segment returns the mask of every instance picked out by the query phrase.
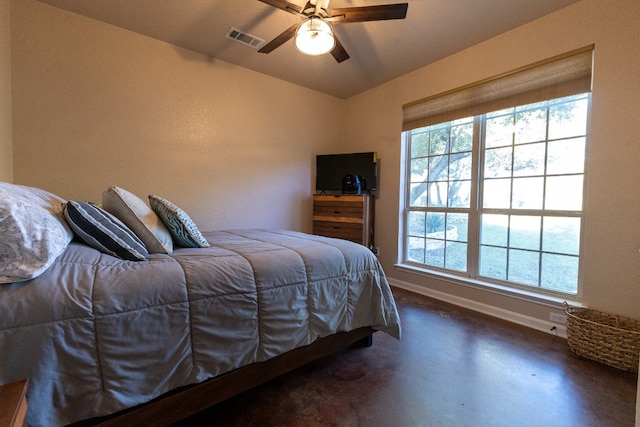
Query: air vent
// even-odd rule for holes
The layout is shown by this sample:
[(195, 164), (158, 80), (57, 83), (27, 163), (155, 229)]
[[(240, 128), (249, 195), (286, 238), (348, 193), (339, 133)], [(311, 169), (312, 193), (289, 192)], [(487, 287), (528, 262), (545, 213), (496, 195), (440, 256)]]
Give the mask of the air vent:
[(252, 35), (241, 31), (235, 28), (231, 27), (227, 33), (226, 37), (234, 40), (246, 45), (256, 48), (265, 41)]

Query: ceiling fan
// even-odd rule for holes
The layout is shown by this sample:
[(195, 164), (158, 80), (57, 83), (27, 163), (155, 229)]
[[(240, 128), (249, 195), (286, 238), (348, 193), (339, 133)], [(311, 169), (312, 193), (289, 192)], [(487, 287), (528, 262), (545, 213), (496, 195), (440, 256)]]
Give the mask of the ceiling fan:
[(316, 55), (326, 53), (330, 51), (335, 60), (339, 63), (349, 59), (349, 55), (333, 32), (331, 25), (347, 23), (383, 20), (405, 19), (409, 3), (388, 4), (384, 5), (340, 8), (328, 10), (329, 0), (310, 0), (303, 7), (285, 0), (258, 0), (264, 3), (285, 11), (299, 16), (303, 18), (302, 22), (294, 24), (257, 51), (261, 53), (269, 53), (291, 39), (295, 37), (296, 47), (304, 53), (311, 55)]

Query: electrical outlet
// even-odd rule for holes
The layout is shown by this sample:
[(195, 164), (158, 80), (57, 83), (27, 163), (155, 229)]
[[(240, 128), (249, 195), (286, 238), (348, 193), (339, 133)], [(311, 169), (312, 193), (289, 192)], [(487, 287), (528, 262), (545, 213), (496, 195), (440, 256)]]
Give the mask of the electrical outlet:
[(551, 312), (550, 315), (550, 320), (555, 323), (560, 324), (566, 324), (566, 319), (564, 314), (562, 314)]
[(374, 254), (374, 255), (378, 256), (379, 254), (379, 248), (377, 247), (372, 247), (371, 250)]

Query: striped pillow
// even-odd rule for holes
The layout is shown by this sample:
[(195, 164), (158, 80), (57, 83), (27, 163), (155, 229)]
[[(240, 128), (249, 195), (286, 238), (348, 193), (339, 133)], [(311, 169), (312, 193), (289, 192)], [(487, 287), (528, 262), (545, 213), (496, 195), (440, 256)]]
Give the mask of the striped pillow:
[(64, 205), (63, 212), (68, 224), (77, 236), (88, 245), (104, 253), (127, 260), (136, 261), (148, 259), (149, 254), (144, 244), (128, 227), (110, 213), (90, 203), (84, 202), (69, 201)]
[(201, 233), (196, 225), (184, 211), (171, 202), (158, 196), (153, 195), (149, 195), (150, 206), (166, 226), (176, 243), (183, 247), (196, 248), (201, 248), (211, 246)]

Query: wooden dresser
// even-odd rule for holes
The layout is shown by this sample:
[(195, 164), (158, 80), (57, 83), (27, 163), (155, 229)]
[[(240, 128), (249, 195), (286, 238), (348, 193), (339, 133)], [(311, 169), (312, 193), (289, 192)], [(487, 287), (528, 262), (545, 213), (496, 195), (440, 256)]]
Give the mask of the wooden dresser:
[(344, 239), (359, 243), (370, 248), (374, 247), (374, 197), (367, 194), (362, 195), (346, 194), (337, 195), (321, 194), (314, 194), (313, 199), (313, 234)]
[(19, 427), (26, 426), (25, 419), (27, 408), (26, 392), (27, 388), (27, 380), (22, 380), (16, 382), (0, 385), (0, 427)]

